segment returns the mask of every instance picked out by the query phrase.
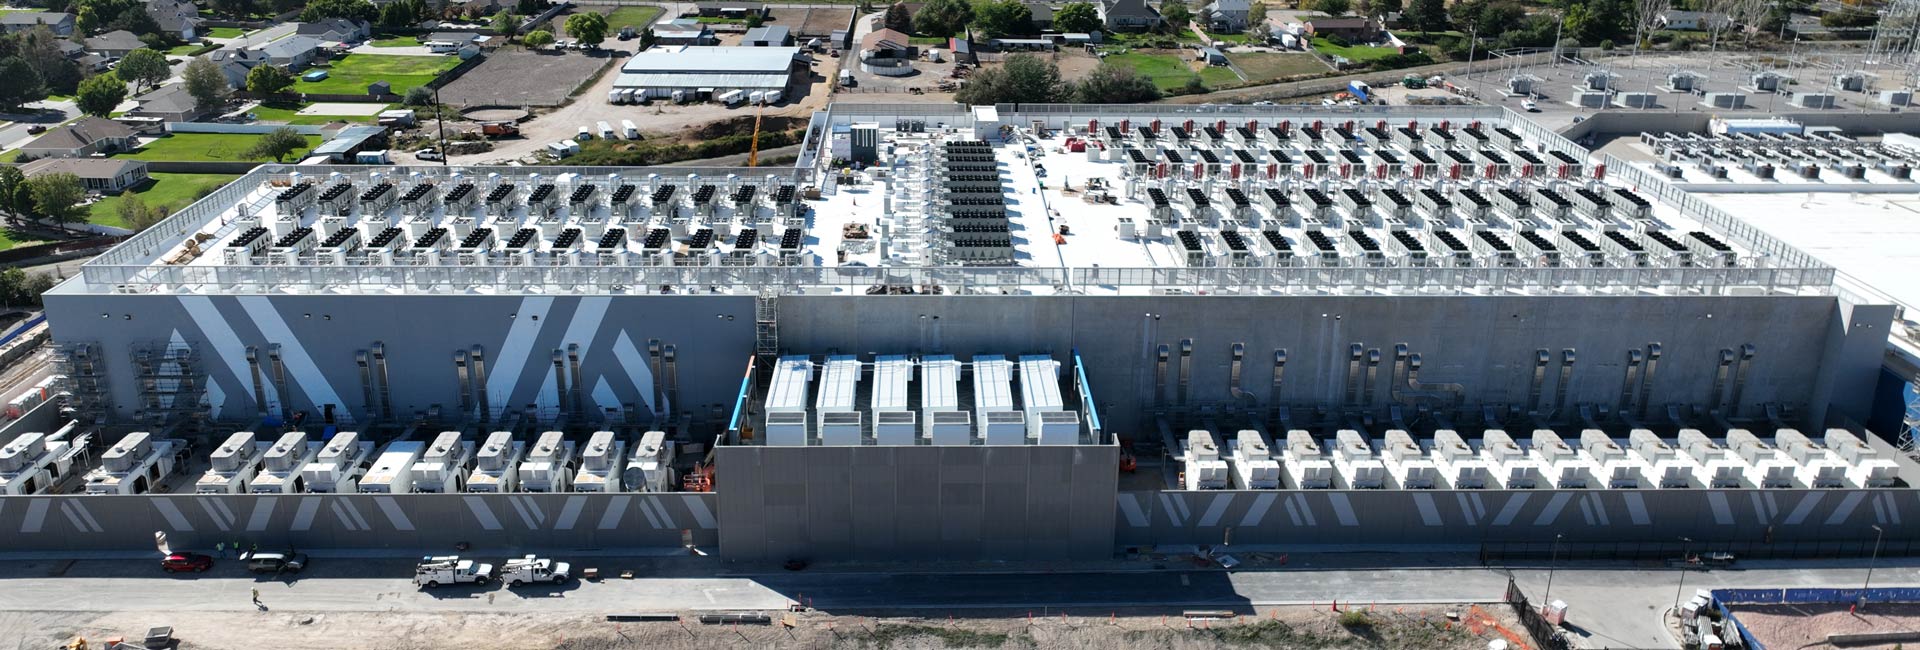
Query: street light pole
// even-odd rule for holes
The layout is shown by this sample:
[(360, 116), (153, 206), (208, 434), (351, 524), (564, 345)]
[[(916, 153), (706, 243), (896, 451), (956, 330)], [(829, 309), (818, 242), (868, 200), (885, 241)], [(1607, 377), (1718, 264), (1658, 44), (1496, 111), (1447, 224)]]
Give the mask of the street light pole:
[(1884, 532), (1878, 524), (1870, 526), (1876, 533), (1876, 539), (1859, 599), (1857, 610), (1864, 611), (1867, 600), (1867, 592), (1870, 585), (1873, 571), (1877, 562), (1877, 558)]
[(1546, 607), (1552, 603), (1550, 596), (1552, 584), (1557, 561), (1557, 547), (1563, 536), (1557, 533), (1550, 551), (1549, 572), (1541, 606)]
[(1674, 604), (1675, 617), (1679, 616), (1678, 608), (1680, 605), (1681, 596), (1684, 592), (1685, 577), (1690, 563), (1690, 545), (1691, 539), (1687, 537), (1682, 537), (1683, 545), (1683, 553), (1681, 558), (1679, 587), (1677, 589)]

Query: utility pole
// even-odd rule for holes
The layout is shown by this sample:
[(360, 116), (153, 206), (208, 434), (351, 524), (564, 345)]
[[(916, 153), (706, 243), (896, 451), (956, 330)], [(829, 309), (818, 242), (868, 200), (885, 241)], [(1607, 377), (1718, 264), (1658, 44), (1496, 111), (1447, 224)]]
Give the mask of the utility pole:
[(1543, 608), (1551, 604), (1551, 589), (1557, 562), (1557, 548), (1564, 534), (1556, 533), (1550, 553), (1549, 570), (1547, 581), (1541, 605)]
[(1690, 566), (1690, 545), (1691, 539), (1688, 537), (1682, 537), (1683, 545), (1683, 553), (1681, 558), (1679, 587), (1677, 589), (1674, 604), (1674, 610), (1676, 618), (1679, 616), (1678, 607), (1679, 609), (1681, 596), (1684, 592), (1684, 588), (1686, 573)]
[(1877, 560), (1877, 555), (1880, 549), (1884, 531), (1878, 524), (1870, 526), (1876, 533), (1876, 538), (1863, 586), (1856, 607), (1856, 611), (1865, 611), (1868, 600), (1867, 592), (1870, 586), (1872, 574)]
[(434, 102), (436, 110), (435, 118), (438, 131), (438, 150), (443, 168), (449, 164), (449, 157), (445, 142), (444, 121), (444, 106), (441, 102), (439, 87), (434, 87)]

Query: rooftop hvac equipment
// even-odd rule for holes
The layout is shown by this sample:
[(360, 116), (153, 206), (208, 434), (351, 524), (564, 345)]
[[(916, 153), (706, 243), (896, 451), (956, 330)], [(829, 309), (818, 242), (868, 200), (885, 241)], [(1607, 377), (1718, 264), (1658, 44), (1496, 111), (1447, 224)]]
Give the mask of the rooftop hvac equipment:
[(875, 411), (875, 444), (889, 446), (908, 446), (915, 445), (919, 429), (915, 412), (903, 410), (899, 411)]
[(622, 492), (622, 478), (625, 471), (626, 447), (613, 431), (598, 431), (591, 435), (581, 453), (580, 467), (572, 480), (572, 492)]
[(1535, 429), (1532, 434), (1532, 453), (1548, 470), (1547, 475), (1552, 478), (1553, 486), (1562, 489), (1588, 487), (1593, 479), (1594, 469), (1592, 463), (1583, 458), (1554, 431), (1546, 429)]
[(1745, 461), (1748, 466), (1746, 480), (1748, 485), (1766, 488), (1790, 488), (1796, 486), (1796, 475), (1798, 466), (1773, 446), (1761, 441), (1756, 435), (1746, 429), (1732, 429), (1727, 432), (1727, 448), (1739, 459)]
[(1641, 221), (1652, 219), (1652, 204), (1647, 200), (1632, 190), (1625, 188), (1612, 188), (1613, 209), (1617, 213), (1629, 219)]
[(675, 447), (665, 440), (665, 433), (661, 431), (648, 431), (643, 434), (628, 461), (622, 482), (629, 491), (668, 492), (672, 483), (672, 469)]
[(941, 446), (968, 446), (974, 443), (975, 437), (972, 430), (972, 415), (964, 410), (930, 411), (927, 424), (927, 435), (932, 445)]
[(805, 413), (808, 407), (808, 395), (812, 378), (813, 364), (806, 356), (782, 356), (775, 364), (765, 404), (767, 413), (786, 412)]
[(809, 421), (806, 411), (769, 411), (766, 416), (765, 444), (769, 446), (806, 446), (810, 443), (809, 428)]
[(849, 412), (854, 410), (858, 383), (861, 374), (860, 363), (856, 357), (851, 355), (836, 355), (828, 357), (824, 364), (815, 407), (816, 411), (822, 414), (834, 412)]
[(1798, 464), (1796, 478), (1799, 484), (1815, 488), (1832, 488), (1845, 487), (1848, 481), (1847, 473), (1848, 464), (1830, 450), (1817, 444), (1803, 433), (1795, 429), (1780, 429), (1775, 432), (1775, 445), (1790, 459)]
[(329, 439), (314, 458), (301, 469), (301, 477), (309, 492), (324, 493), (352, 493), (357, 491), (357, 483), (372, 455), (375, 446), (373, 442), (360, 440), (358, 432), (339, 432)]
[(1879, 451), (1871, 447), (1857, 436), (1844, 429), (1831, 428), (1826, 430), (1823, 440), (1828, 448), (1848, 465), (1847, 478), (1854, 487), (1891, 487), (1898, 477), (1898, 467), (1895, 462), (1882, 456)]
[(463, 490), (470, 470), (473, 447), (472, 443), (461, 439), (461, 433), (457, 431), (443, 431), (435, 437), (412, 467), (413, 491), (424, 493), (455, 493)]
[(344, 180), (328, 187), (318, 195), (318, 204), (322, 213), (338, 216), (350, 216), (355, 199), (354, 186), (352, 182)]
[(828, 446), (858, 446), (863, 444), (863, 425), (864, 419), (862, 413), (854, 411), (819, 412), (819, 435), (821, 444)]
[(1043, 412), (1060, 411), (1063, 407), (1062, 399), (1059, 387), (1059, 362), (1046, 355), (1024, 355), (1019, 358), (1020, 381), (1022, 404), (1029, 417), (1037, 422), (1037, 414)]
[(1544, 475), (1544, 467), (1541, 462), (1530, 457), (1504, 430), (1490, 429), (1483, 433), (1482, 446), (1483, 457), (1493, 469), (1493, 476), (1496, 484), (1505, 489), (1533, 489), (1539, 487)]
[(1028, 445), (1028, 429), (1025, 415), (1020, 411), (983, 411), (982, 424), (982, 437), (986, 445)]
[(1691, 252), (1694, 264), (1706, 267), (1723, 267), (1730, 268), (1736, 266), (1738, 262), (1737, 254), (1731, 247), (1712, 235), (1701, 231), (1690, 231), (1682, 241)]
[(1012, 411), (1014, 407), (1012, 393), (1012, 363), (1002, 356), (996, 355), (983, 355), (974, 357), (972, 364), (974, 408), (978, 418), (983, 424), (987, 421), (986, 414), (990, 412)]
[(1184, 488), (1188, 490), (1201, 490), (1224, 489), (1229, 488), (1227, 463), (1221, 459), (1219, 450), (1213, 441), (1211, 433), (1204, 430), (1191, 430), (1188, 434), (1185, 444)]
[(242, 231), (224, 247), (224, 262), (229, 265), (248, 265), (253, 263), (255, 259), (266, 252), (272, 242), (271, 232), (265, 227), (255, 226)]
[(952, 355), (930, 355), (922, 358), (920, 365), (921, 408), (927, 422), (932, 423), (932, 413), (946, 411), (954, 411), (959, 409), (957, 390), (960, 373), (960, 365)]
[(1280, 463), (1274, 459), (1268, 446), (1258, 430), (1240, 430), (1232, 442), (1232, 460), (1234, 487), (1238, 489), (1277, 489), (1281, 487)]
[(433, 183), (421, 181), (412, 185), (400, 199), (407, 214), (421, 214), (436, 203), (439, 197), (438, 187)]
[(565, 439), (565, 433), (558, 431), (549, 431), (541, 434), (520, 465), (519, 471), (522, 490), (529, 492), (567, 492), (575, 463), (575, 444)]
[(1431, 454), (1442, 487), (1454, 489), (1482, 489), (1487, 487), (1492, 477), (1489, 463), (1480, 459), (1473, 449), (1456, 431), (1449, 429), (1439, 429), (1435, 433)]
[(425, 449), (424, 443), (417, 441), (394, 441), (381, 451), (364, 477), (360, 480), (357, 491), (364, 493), (406, 493), (412, 490), (412, 467)]
[(899, 412), (908, 410), (909, 400), (909, 383), (912, 379), (913, 363), (907, 355), (882, 355), (875, 358), (873, 379), (870, 402), (870, 410), (877, 412)]
[(518, 470), (525, 448), (524, 442), (514, 440), (511, 431), (497, 431), (489, 434), (476, 453), (476, 466), (469, 478), (467, 489), (472, 492), (512, 492), (519, 490)]
[(1080, 429), (1078, 411), (1046, 411), (1036, 413), (1029, 418), (1030, 435), (1036, 444), (1065, 446), (1078, 444), (1080, 440)]
[(1695, 487), (1693, 472), (1686, 462), (1680, 458), (1677, 450), (1648, 429), (1635, 429), (1630, 432), (1629, 441), (1632, 447), (1631, 456), (1640, 462), (1644, 474), (1643, 479), (1647, 487), (1672, 488)]
[(1378, 489), (1386, 486), (1386, 471), (1384, 465), (1374, 457), (1371, 448), (1363, 436), (1357, 430), (1343, 429), (1336, 432), (1333, 457), (1335, 470), (1340, 478), (1343, 489)]
[(275, 204), (279, 215), (298, 218), (305, 208), (313, 206), (317, 201), (317, 192), (314, 183), (303, 181), (277, 193)]
[(1698, 429), (1681, 429), (1677, 435), (1680, 450), (1696, 464), (1696, 481), (1710, 488), (1737, 488), (1746, 486), (1747, 467), (1725, 447), (1715, 442)]
[(451, 215), (461, 215), (478, 202), (479, 198), (479, 192), (475, 185), (463, 182), (456, 185), (446, 193), (442, 200), (447, 212)]
[(512, 210), (515, 202), (516, 186), (510, 183), (499, 183), (492, 186), (488, 191), (485, 198), (486, 210), (487, 214), (494, 216), (505, 216)]
[(1439, 473), (1434, 462), (1428, 458), (1408, 432), (1397, 428), (1385, 432), (1383, 455), (1385, 468), (1397, 487), (1404, 489), (1430, 489), (1438, 487)]
[(1602, 431), (1597, 429), (1584, 429), (1581, 434), (1581, 446), (1588, 460), (1598, 467), (1596, 478), (1604, 480), (1607, 488), (1620, 489), (1642, 487), (1641, 483), (1645, 470), (1643, 464), (1628, 456), (1627, 452)]
[(1282, 463), (1288, 479), (1288, 489), (1332, 489), (1335, 472), (1331, 461), (1325, 456), (1319, 443), (1315, 441), (1309, 432), (1302, 430), (1290, 430), (1287, 434), (1287, 444)]
[(532, 186), (527, 195), (525, 203), (529, 215), (543, 219), (553, 215), (558, 205), (559, 198), (557, 186), (550, 183), (540, 183)]

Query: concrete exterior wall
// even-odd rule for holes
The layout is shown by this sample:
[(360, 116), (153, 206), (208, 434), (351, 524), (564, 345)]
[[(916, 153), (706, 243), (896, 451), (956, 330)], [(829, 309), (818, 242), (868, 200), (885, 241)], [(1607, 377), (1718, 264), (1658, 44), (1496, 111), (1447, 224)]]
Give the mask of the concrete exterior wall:
[(443, 551), (462, 541), (483, 549), (539, 548), (680, 547), (686, 530), (698, 545), (717, 543), (716, 497), (710, 494), (582, 494), (216, 495), (0, 497), (0, 550), (153, 550), (155, 532), (164, 532), (175, 548), (210, 549), (217, 542), (245, 541), (265, 549), (292, 546), (302, 549), (338, 548)]
[(722, 447), (717, 450), (716, 471), (720, 506), (726, 527), (720, 538), (720, 554), (730, 561), (809, 559), (944, 559), (965, 560), (1096, 559), (1109, 557), (1113, 545), (1118, 449), (1117, 445), (1058, 447)]

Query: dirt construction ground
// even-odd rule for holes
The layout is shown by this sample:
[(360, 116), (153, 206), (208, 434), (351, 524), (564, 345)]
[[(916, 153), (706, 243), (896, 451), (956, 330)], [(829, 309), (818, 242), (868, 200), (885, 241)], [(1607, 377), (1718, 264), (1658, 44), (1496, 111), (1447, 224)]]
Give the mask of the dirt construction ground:
[[(1802, 650), (1814, 650), (1843, 647), (1849, 650), (1890, 650), (1901, 644), (1895, 642), (1834, 645), (1826, 642), (1829, 634), (1915, 631), (1920, 625), (1920, 604), (1874, 604), (1865, 612), (1856, 614), (1844, 605), (1738, 605), (1733, 613), (1755, 638), (1767, 648), (1784, 648)], [(1907, 647), (1919, 645), (1908, 641)]]
[(1506, 606), (1382, 606), (1345, 621), (1322, 606), (1266, 609), (1234, 619), (1189, 621), (1177, 615), (1132, 615), (1125, 619), (1095, 614), (1067, 617), (1057, 613), (991, 612), (995, 618), (932, 619), (773, 613), (768, 625), (703, 625), (690, 616), (679, 622), (610, 622), (591, 616), (390, 612), (308, 614), (297, 612), (225, 613), (199, 612), (157, 617), (150, 613), (0, 613), (0, 636), (17, 639), (21, 648), (51, 648), (82, 635), (97, 647), (108, 637), (124, 635), (136, 643), (145, 630), (156, 625), (173, 625), (180, 649), (235, 650), (270, 647), (280, 650), (379, 648), (383, 650), (457, 650), (528, 649), (583, 650), (746, 648), (1063, 648), (1097, 650), (1158, 648), (1172, 650), (1242, 647), (1295, 648), (1376, 648), (1384, 650), (1478, 650), (1521, 629)]
[(571, 91), (586, 81), (610, 61), (625, 61), (625, 55), (592, 56), (579, 52), (545, 52), (513, 48), (500, 48), (489, 55), (487, 60), (441, 89), (441, 100), (448, 104), (461, 107), (483, 105), (541, 107), (558, 106), (565, 103)]

